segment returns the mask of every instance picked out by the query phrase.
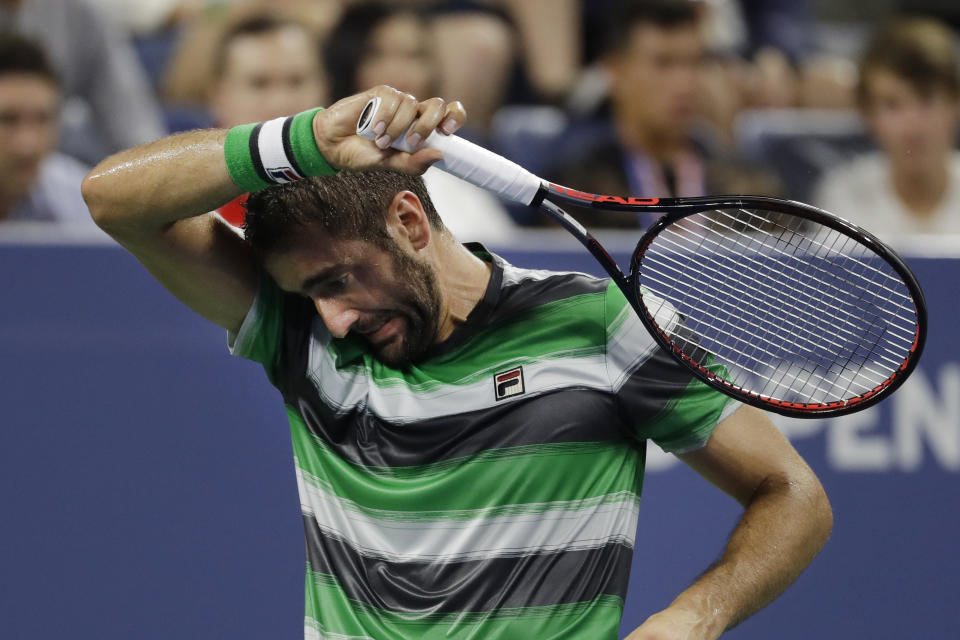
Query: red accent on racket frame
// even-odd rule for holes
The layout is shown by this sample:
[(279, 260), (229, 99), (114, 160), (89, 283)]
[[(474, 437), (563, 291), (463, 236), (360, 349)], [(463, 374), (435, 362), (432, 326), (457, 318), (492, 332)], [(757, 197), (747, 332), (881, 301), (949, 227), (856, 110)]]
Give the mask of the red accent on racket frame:
[(655, 205), (660, 202), (660, 198), (643, 198), (632, 196), (624, 197), (618, 196), (593, 194), (572, 189), (552, 183), (547, 183), (548, 189), (560, 194), (589, 202), (622, 204), (624, 205), (647, 206)]
[(667, 334), (657, 325), (651, 315), (647, 313), (648, 318), (652, 320), (658, 331), (677, 353), (684, 359), (708, 377), (720, 383), (745, 395), (775, 406), (806, 411), (820, 411), (848, 406), (861, 402), (875, 395), (891, 384), (899, 375), (899, 371), (892, 374), (889, 378), (873, 389), (864, 394), (856, 396), (844, 401), (835, 401), (828, 403), (802, 403), (780, 400), (749, 391), (712, 372), (687, 355), (681, 348), (674, 344)]

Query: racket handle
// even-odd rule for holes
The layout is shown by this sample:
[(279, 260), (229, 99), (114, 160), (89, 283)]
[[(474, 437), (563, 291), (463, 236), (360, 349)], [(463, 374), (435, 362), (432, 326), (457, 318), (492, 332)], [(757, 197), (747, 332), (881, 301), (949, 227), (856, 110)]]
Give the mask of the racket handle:
[[(419, 147), (437, 149), (443, 152), (443, 158), (434, 165), (442, 170), (495, 194), (504, 199), (527, 205), (532, 203), (542, 184), (541, 179), (520, 166), (486, 149), (457, 136), (443, 134), (434, 130)], [(374, 141), (377, 136), (373, 131), (373, 117), (379, 106), (380, 98), (374, 97), (364, 108), (357, 125), (357, 135)], [(406, 141), (407, 131), (391, 144), (392, 148), (407, 152), (414, 151)]]

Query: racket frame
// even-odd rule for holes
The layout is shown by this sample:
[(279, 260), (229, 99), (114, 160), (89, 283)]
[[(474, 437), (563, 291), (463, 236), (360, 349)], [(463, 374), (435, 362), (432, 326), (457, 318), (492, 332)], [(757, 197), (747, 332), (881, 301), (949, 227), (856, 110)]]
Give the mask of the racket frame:
[[(799, 202), (759, 196), (710, 196), (691, 198), (653, 198), (592, 194), (545, 181), (509, 160), (456, 136), (442, 135), (435, 131), (420, 146), (440, 149), (444, 154), (435, 166), (507, 200), (544, 211), (582, 243), (621, 290), (654, 340), (704, 383), (745, 403), (788, 416), (814, 418), (852, 413), (874, 405), (898, 388), (916, 367), (926, 339), (927, 315), (924, 296), (915, 276), (899, 256), (873, 235), (851, 223), (815, 207)], [(750, 392), (712, 373), (683, 353), (658, 326), (643, 301), (638, 274), (645, 252), (656, 237), (671, 224), (691, 215), (717, 209), (748, 209), (752, 208), (778, 212), (803, 218), (835, 230), (867, 247), (887, 262), (900, 277), (908, 289), (915, 308), (917, 321), (913, 343), (904, 362), (881, 384), (866, 393), (845, 400), (827, 403), (793, 403)], [(614, 211), (665, 214), (644, 233), (632, 254), (629, 273), (625, 275), (619, 265), (585, 227), (561, 208), (560, 204)], [(356, 134), (373, 141), (377, 136), (371, 127), (381, 101), (379, 97), (371, 97), (357, 121)], [(414, 152), (403, 134), (391, 143), (396, 150)]]
[[(799, 202), (759, 196), (710, 196), (690, 198), (645, 198), (612, 196), (592, 194), (546, 182), (530, 206), (539, 208), (560, 224), (589, 251), (624, 294), (645, 327), (656, 342), (704, 383), (749, 405), (791, 417), (818, 418), (848, 414), (873, 406), (896, 390), (917, 366), (927, 335), (927, 315), (925, 299), (915, 276), (900, 256), (869, 232), (845, 220), (816, 207)], [(887, 262), (903, 281), (913, 300), (917, 316), (917, 325), (913, 343), (904, 362), (884, 382), (867, 392), (847, 399), (826, 403), (797, 403), (765, 396), (745, 389), (703, 367), (682, 351), (655, 321), (652, 312), (645, 306), (640, 289), (639, 272), (646, 251), (657, 236), (674, 223), (695, 214), (718, 209), (759, 209), (787, 214), (809, 220), (839, 232), (865, 246)], [(603, 210), (664, 213), (657, 221), (647, 229), (632, 252), (629, 271), (626, 275), (619, 265), (588, 230), (560, 207), (559, 203)]]

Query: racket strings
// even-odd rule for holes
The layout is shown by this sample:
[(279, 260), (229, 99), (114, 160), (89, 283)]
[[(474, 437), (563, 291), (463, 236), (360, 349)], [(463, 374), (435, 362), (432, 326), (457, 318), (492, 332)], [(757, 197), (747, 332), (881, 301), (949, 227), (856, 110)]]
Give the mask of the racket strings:
[[(917, 318), (908, 289), (894, 270), (867, 247), (843, 233), (797, 217), (761, 210), (733, 209), (697, 213), (662, 231), (645, 250), (637, 276), (637, 284), (648, 289), (655, 299), (639, 294), (646, 304), (666, 304), (675, 309), (698, 339), (692, 342), (727, 366), (727, 381), (749, 392), (784, 401), (824, 404), (868, 393), (884, 385), (905, 361), (914, 343)], [(686, 352), (690, 340), (677, 345)]]
[[(741, 313), (750, 313), (748, 309), (744, 309), (736, 306), (744, 301), (759, 302), (759, 306), (776, 309), (780, 311), (796, 311), (786, 308), (786, 300), (782, 295), (784, 289), (790, 289), (793, 294), (808, 294), (810, 291), (801, 291), (791, 286), (789, 282), (778, 282), (782, 287), (775, 287), (751, 276), (745, 271), (733, 271), (734, 275), (728, 283), (746, 284), (745, 286), (736, 288), (736, 292), (743, 297), (738, 299), (726, 298), (721, 298), (728, 290), (717, 285), (713, 277), (691, 266), (689, 261), (683, 261), (663, 256), (648, 256), (646, 260), (648, 264), (665, 266), (659, 259), (667, 260), (676, 266), (681, 277), (691, 272), (700, 276), (698, 283), (710, 288), (718, 293), (712, 296), (719, 304), (724, 304), (736, 314)], [(855, 333), (846, 326), (848, 318), (838, 318), (839, 322), (829, 323), (827, 328), (835, 329), (851, 338), (856, 337)], [(690, 248), (679, 242), (673, 241), (669, 236), (673, 235), (669, 230), (664, 233), (663, 241), (680, 250), (685, 250)], [(817, 337), (824, 340), (836, 347), (843, 347), (842, 343), (830, 340), (828, 333), (821, 333)], [(783, 320), (799, 330), (802, 326), (792, 321), (787, 315)], [(811, 313), (801, 309), (801, 313), (806, 313), (811, 321), (817, 322), (818, 318)], [(723, 262), (714, 265), (717, 269), (727, 267)], [(797, 335), (797, 339), (811, 339), (801, 333)], [(671, 286), (667, 282), (659, 281), (660, 285)], [(815, 343), (804, 348), (822, 346)], [(765, 293), (765, 298), (757, 300), (761, 295)], [(889, 364), (896, 364), (896, 360), (890, 360)], [(756, 325), (748, 320), (748, 324), (752, 326)], [(718, 258), (722, 259), (723, 255), (718, 253)], [(803, 347), (803, 345), (792, 343), (796, 346)], [(749, 282), (743, 283), (745, 277)], [(755, 266), (762, 267), (758, 262)], [(703, 249), (701, 244), (697, 249)], [(785, 339), (789, 344), (790, 338)], [(751, 290), (747, 285), (755, 288)], [(773, 328), (779, 326), (774, 324)]]
[[(798, 275), (808, 275), (811, 279), (811, 289), (833, 299), (842, 301), (840, 295), (832, 293), (829, 289), (833, 287), (832, 279), (838, 279), (849, 287), (844, 295), (849, 295), (850, 292), (866, 292), (863, 283), (877, 285), (873, 280), (861, 277), (862, 283), (854, 282), (819, 266), (812, 262), (804, 265), (825, 276), (823, 280), (812, 275), (797, 267), (793, 267), (781, 261), (777, 261), (780, 266)], [(795, 248), (797, 252), (789, 253), (773, 245), (760, 242), (756, 239), (762, 236), (754, 236), (752, 245), (744, 244), (735, 238), (734, 243), (741, 247), (754, 250), (763, 249), (770, 249), (779, 255), (795, 259), (799, 253), (806, 253), (812, 257), (825, 259), (830, 257), (848, 259), (863, 267), (868, 266), (850, 253), (844, 253), (833, 249), (831, 254), (820, 255), (809, 251), (805, 251), (801, 244), (788, 241), (788, 246)], [(833, 238), (834, 243), (840, 239), (851, 241), (859, 248), (864, 248), (848, 237), (833, 230), (830, 234)], [(898, 305), (899, 309), (913, 313), (913, 309), (904, 305)], [(900, 283), (899, 279), (891, 279), (891, 284)], [(850, 274), (859, 275), (856, 271), (850, 270)], [(814, 243), (818, 246), (824, 247), (824, 243)], [(895, 312), (889, 311), (890, 315), (895, 316)]]
[[(685, 265), (680, 264), (677, 268), (681, 276), (686, 276), (690, 271), (702, 277), (697, 278), (697, 283), (714, 290), (716, 294), (700, 291), (708, 297), (721, 308), (697, 307), (698, 311), (715, 313), (719, 312), (729, 318), (736, 314), (746, 314), (742, 316), (748, 326), (760, 332), (755, 333), (744, 329), (745, 334), (760, 341), (764, 340), (763, 332), (768, 331), (776, 325), (763, 326), (763, 317), (748, 310), (738, 309), (728, 300), (720, 297), (724, 292), (712, 282), (708, 278), (704, 273), (694, 269), (686, 269)], [(793, 339), (785, 336), (784, 341), (792, 346), (802, 349), (821, 348), (821, 345), (802, 333), (797, 333)], [(781, 300), (770, 296), (762, 300), (756, 300), (761, 296), (753, 296), (749, 290), (742, 288), (736, 288), (737, 293), (742, 294), (745, 299), (754, 298), (751, 302), (759, 302), (766, 305), (772, 304), (775, 309), (785, 311)], [(647, 280), (667, 288), (671, 286), (667, 280), (661, 280), (651, 277)], [(668, 276), (669, 274), (659, 272), (651, 267), (648, 272), (658, 275)], [(662, 264), (656, 260), (650, 260), (651, 265), (668, 266)], [(798, 329), (800, 325), (787, 319), (787, 323)], [(842, 348), (843, 344), (833, 341), (829, 341), (833, 346)], [(768, 351), (769, 356), (777, 355)], [(762, 286), (763, 282), (755, 281)], [(686, 301), (692, 304), (696, 302)]]
[[(779, 238), (787, 245), (809, 253), (811, 245), (824, 250), (825, 254), (840, 257), (849, 257), (852, 253), (848, 250), (852, 246), (863, 252), (866, 248), (854, 239), (839, 232), (829, 234), (831, 241), (830, 246), (809, 235), (797, 235), (799, 229), (776, 223), (775, 227), (781, 231)], [(860, 266), (887, 280), (887, 284), (894, 285), (901, 283), (900, 278), (875, 267), (866, 262), (860, 262)], [(739, 213), (761, 221), (766, 220), (763, 216), (746, 209), (737, 209)], [(892, 296), (901, 297), (904, 301), (912, 303), (912, 299), (908, 294), (895, 291), (891, 291)], [(743, 226), (753, 231), (758, 232), (763, 231), (762, 227), (748, 224)], [(804, 225), (805, 234), (810, 234), (809, 225)], [(835, 244), (840, 241), (844, 243), (838, 250)], [(868, 278), (863, 277), (870, 283), (878, 284)], [(783, 239), (783, 234), (788, 234), (787, 238)], [(733, 227), (727, 227), (729, 231)]]
[[(829, 245), (825, 243), (819, 242), (815, 243), (824, 247), (828, 247), (832, 249), (836, 249), (836, 242), (837, 238), (834, 238), (833, 241)], [(848, 353), (848, 357), (846, 360), (847, 363), (854, 359), (857, 354), (857, 350), (855, 350)], [(862, 360), (870, 357), (869, 351), (860, 358)], [(869, 323), (870, 326), (875, 326), (877, 323), (874, 321)], [(779, 235), (782, 240), (783, 236), (782, 231)], [(864, 327), (861, 323), (861, 329)], [(873, 333), (877, 333), (875, 330)], [(820, 271), (823, 272), (822, 268)], [(802, 247), (802, 242), (800, 244)], [(841, 279), (848, 280), (843, 278)], [(782, 265), (782, 261), (780, 261)], [(846, 242), (846, 240), (843, 241)], [(836, 251), (833, 252), (836, 253)]]
[[(788, 245), (804, 251), (809, 251), (809, 245), (813, 245), (825, 250), (829, 254), (840, 257), (847, 257), (851, 255), (849, 247), (856, 247), (860, 253), (866, 253), (865, 247), (853, 238), (837, 232), (830, 234), (832, 244), (829, 246), (813, 237), (806, 235), (797, 235), (798, 229), (780, 224), (775, 226), (781, 230), (781, 238), (784, 233), (790, 234), (784, 242)], [(887, 280), (887, 284), (896, 286), (902, 284), (901, 278), (877, 268), (866, 262), (859, 262), (858, 265)], [(912, 299), (908, 294), (897, 291), (891, 291), (890, 294), (912, 304)], [(757, 214), (746, 209), (738, 209), (739, 212), (753, 218), (764, 220), (763, 216)], [(838, 250), (836, 246), (837, 241), (842, 241), (843, 245)], [(868, 278), (862, 278), (873, 284), (878, 284)], [(751, 227), (755, 231), (761, 231), (756, 227)], [(910, 310), (909, 306), (903, 306), (904, 309)], [(793, 239), (800, 239), (796, 244)], [(806, 248), (803, 243), (807, 243)]]
[[(860, 309), (857, 309), (857, 313), (855, 314), (843, 306), (839, 306), (839, 313), (829, 313), (829, 306), (827, 309), (827, 316), (833, 319), (838, 319), (846, 322), (850, 317), (855, 315), (860, 322), (859, 329), (862, 333), (867, 327), (875, 328), (879, 324), (875, 321), (869, 322), (865, 327), (862, 321), (864, 320), (863, 306), (862, 304)], [(815, 276), (812, 278), (804, 278), (802, 273), (800, 274), (796, 274), (798, 282), (805, 286), (803, 287), (808, 287), (814, 284), (818, 285), (823, 283), (823, 279)], [(883, 337), (880, 331), (868, 329), (865, 333), (872, 334), (878, 339)], [(836, 243), (835, 241), (829, 245), (822, 243), (816, 243), (823, 247), (828, 247), (832, 249), (836, 249)], [(850, 282), (849, 279), (840, 277), (841, 280), (845, 280), (849, 286)], [(782, 267), (785, 263), (782, 260), (777, 261)], [(837, 328), (836, 323), (829, 323), (833, 328)], [(852, 335), (850, 331), (841, 331), (848, 335)], [(905, 337), (913, 337), (907, 332), (905, 332)], [(819, 269), (819, 273), (823, 273), (827, 270)], [(802, 242), (797, 245), (798, 247), (803, 248)], [(817, 312), (822, 313), (824, 309), (820, 308)], [(827, 296), (835, 299), (836, 301), (836, 296)], [(862, 300), (864, 296), (856, 296)], [(848, 271), (856, 272), (855, 268)], [(783, 278), (777, 281), (783, 283)], [(852, 357), (856, 352), (851, 352)], [(844, 252), (847, 256), (850, 252)], [(817, 282), (813, 284), (812, 279)], [(782, 239), (782, 232), (779, 237)], [(836, 309), (836, 304), (832, 306)], [(778, 252), (782, 254), (784, 252), (780, 251)], [(847, 242), (845, 238), (843, 242)], [(815, 263), (812, 264), (816, 267)]]
[[(741, 315), (738, 321), (744, 321), (758, 332), (742, 328), (737, 334), (703, 318), (716, 314), (718, 308), (699, 305), (689, 300), (683, 300), (689, 309), (697, 312), (697, 324), (701, 327), (705, 327), (730, 339), (729, 344), (734, 344), (742, 350), (740, 366), (744, 370), (755, 375), (769, 378), (771, 373), (762, 369), (769, 369), (771, 361), (782, 357), (782, 354), (773, 352), (758, 345), (758, 343), (771, 343), (770, 331), (753, 321), (757, 316), (746, 319)], [(864, 391), (868, 391), (884, 380), (884, 375), (876, 371), (877, 375), (872, 386), (857, 382), (856, 378), (839, 375), (848, 381), (850, 385), (857, 384)], [(788, 338), (784, 341), (792, 346), (804, 349), (821, 346), (809, 343), (805, 346)], [(647, 282), (654, 282), (668, 289), (671, 285), (665, 281), (651, 278)], [(822, 382), (827, 382), (826, 378), (811, 371), (807, 379), (817, 377)], [(691, 355), (692, 359), (700, 364), (705, 364), (706, 358), (696, 358)], [(826, 393), (828, 389), (815, 385), (816, 390)], [(721, 304), (718, 297), (712, 296)], [(776, 383), (772, 386), (785, 386)], [(797, 336), (802, 340), (806, 336)]]
[[(912, 303), (912, 299), (908, 295), (888, 288), (890, 285), (904, 287), (900, 280), (873, 267), (862, 260), (857, 260), (854, 267), (849, 269), (848, 273), (858, 276), (868, 285), (876, 285), (877, 289), (874, 293), (884, 290), (892, 296), (904, 298)], [(864, 246), (849, 236), (835, 232), (831, 234), (832, 241), (829, 245), (821, 242), (817, 242), (815, 238), (802, 238), (809, 243), (807, 247), (809, 253), (809, 244), (813, 244), (827, 251), (832, 257), (852, 258), (853, 254), (849, 249), (856, 248), (858, 253), (873, 256)], [(888, 283), (881, 283), (865, 276), (856, 267), (866, 268), (887, 279)], [(847, 291), (848, 296), (853, 292), (862, 292), (865, 288), (842, 277), (835, 276), (850, 287)], [(905, 340), (913, 341), (913, 325), (908, 328), (893, 325), (892, 330), (902, 330)], [(899, 312), (905, 312), (912, 315), (914, 311), (912, 306), (897, 305)], [(852, 296), (859, 301), (864, 301), (864, 295), (855, 293)], [(802, 241), (795, 246), (799, 249), (804, 249)], [(745, 210), (739, 210), (744, 213), (753, 216), (757, 215)], [(837, 250), (836, 243), (842, 240), (843, 245)], [(887, 311), (892, 316), (897, 316), (896, 310)], [(817, 283), (822, 285), (822, 280)]]
[[(774, 274), (761, 261), (751, 258), (750, 253), (767, 253), (766, 249), (771, 249), (780, 256), (788, 257), (801, 266), (796, 266), (782, 260), (774, 258), (778, 266), (784, 269), (783, 278), (777, 282), (797, 294), (819, 296), (829, 299), (835, 303), (834, 307), (825, 309), (817, 308), (818, 312), (825, 311), (830, 318), (840, 321), (832, 327), (854, 335), (860, 332), (853, 332), (846, 326), (853, 315), (845, 302), (849, 302), (851, 295), (854, 299), (863, 300), (864, 287), (841, 276), (836, 277), (848, 287), (835, 294), (830, 290), (834, 285), (826, 279), (817, 277), (804, 271), (803, 267), (809, 268), (828, 277), (835, 276), (829, 270), (820, 267), (813, 262), (796, 262), (797, 254), (804, 251), (802, 244), (790, 242), (789, 245), (796, 248), (797, 253), (790, 254), (780, 248), (760, 243), (754, 236), (747, 244), (734, 237), (734, 244), (748, 252), (733, 256), (737, 259), (745, 259), (764, 273)], [(704, 241), (711, 240), (716, 251), (722, 250), (722, 246), (716, 238), (704, 236)], [(904, 338), (912, 341), (913, 331), (899, 327), (903, 332)], [(850, 253), (844, 254), (835, 251), (834, 257), (841, 257), (846, 260), (853, 257)], [(835, 311), (848, 314), (846, 318), (839, 318), (830, 311)], [(901, 311), (913, 313), (912, 309), (902, 305), (898, 305)], [(791, 278), (802, 286), (798, 287), (791, 285)], [(849, 239), (841, 234), (835, 233), (840, 238)], [(813, 254), (808, 257), (819, 257)], [(897, 317), (892, 311), (890, 315)], [(859, 248), (859, 243), (853, 243)]]

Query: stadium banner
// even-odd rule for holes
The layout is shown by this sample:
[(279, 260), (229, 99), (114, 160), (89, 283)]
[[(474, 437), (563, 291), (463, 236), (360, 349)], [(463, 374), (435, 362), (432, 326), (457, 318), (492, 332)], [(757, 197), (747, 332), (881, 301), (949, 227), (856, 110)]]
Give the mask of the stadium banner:
[[(161, 288), (134, 259), (119, 248), (103, 245), (0, 244), (0, 546), (4, 550), (0, 586), (0, 638), (68, 637), (77, 640), (174, 637), (295, 638), (302, 632), (304, 562), (302, 532), (288, 429), (281, 401), (257, 365), (228, 356), (225, 332), (201, 320)], [(960, 609), (954, 604), (960, 585), (960, 363), (960, 258), (907, 257), (925, 289), (930, 311), (929, 339), (918, 371), (892, 398), (871, 409), (836, 420), (774, 420), (820, 475), (835, 508), (835, 530), (823, 553), (780, 600), (724, 637), (750, 639), (956, 637), (960, 628)], [(666, 604), (719, 554), (741, 508), (672, 457), (650, 447), (635, 559), (620, 637)], [(595, 272), (594, 260), (575, 247), (520, 249), (518, 244), (499, 251), (515, 265)]]

